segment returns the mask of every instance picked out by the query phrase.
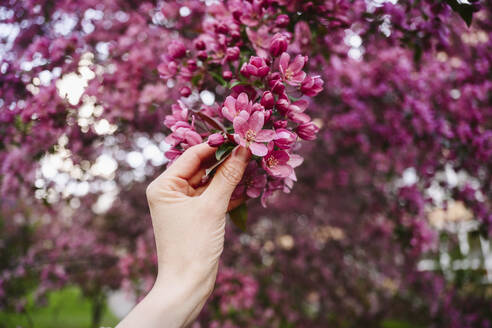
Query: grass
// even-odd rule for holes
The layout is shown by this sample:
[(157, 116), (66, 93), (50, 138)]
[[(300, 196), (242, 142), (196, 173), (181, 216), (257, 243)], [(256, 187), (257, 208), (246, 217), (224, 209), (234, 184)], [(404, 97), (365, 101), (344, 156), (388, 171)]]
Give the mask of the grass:
[[(62, 290), (50, 293), (48, 297), (48, 305), (45, 307), (36, 307), (38, 308), (29, 307), (28, 313), (12, 313), (0, 312), (0, 328), (90, 328), (91, 324), (91, 305), (89, 300), (83, 296), (79, 288), (73, 287), (69, 287)], [(110, 311), (107, 307), (104, 310), (102, 321), (100, 325), (103, 327), (116, 327), (118, 320)]]

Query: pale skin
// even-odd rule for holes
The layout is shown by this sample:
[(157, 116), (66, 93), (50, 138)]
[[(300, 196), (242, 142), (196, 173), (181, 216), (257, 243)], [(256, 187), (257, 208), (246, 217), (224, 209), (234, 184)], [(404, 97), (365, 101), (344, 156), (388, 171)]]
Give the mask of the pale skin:
[(149, 185), (146, 192), (150, 210), (156, 243), (158, 260), (158, 273), (154, 286), (142, 301), (118, 324), (116, 328), (128, 328), (187, 327), (197, 317), (214, 287), (221, 254), (223, 250), (226, 219), (227, 211), (239, 205), (241, 200), (231, 200), (231, 195), (242, 177), (251, 155), (249, 151), (242, 147), (236, 148), (228, 159), (219, 166), (216, 173), (209, 183), (201, 186), (201, 180), (216, 150), (206, 144), (199, 144), (188, 149), (164, 172)]

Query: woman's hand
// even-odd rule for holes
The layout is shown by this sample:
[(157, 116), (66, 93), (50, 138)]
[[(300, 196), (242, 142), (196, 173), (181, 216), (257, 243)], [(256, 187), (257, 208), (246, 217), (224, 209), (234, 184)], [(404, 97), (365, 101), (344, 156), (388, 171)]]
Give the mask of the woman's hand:
[(218, 261), (223, 249), (225, 228), (225, 216), (228, 210), (238, 205), (240, 200), (230, 202), (231, 194), (241, 179), (250, 157), (250, 151), (241, 147), (235, 149), (232, 154), (218, 169), (212, 180), (206, 185), (201, 185), (205, 170), (216, 149), (203, 143), (189, 148), (164, 172), (147, 187), (147, 194), (156, 242), (158, 261), (158, 276), (152, 290), (130, 313), (117, 327), (121, 328), (132, 327), (185, 327), (196, 318), (213, 289), (218, 267)]

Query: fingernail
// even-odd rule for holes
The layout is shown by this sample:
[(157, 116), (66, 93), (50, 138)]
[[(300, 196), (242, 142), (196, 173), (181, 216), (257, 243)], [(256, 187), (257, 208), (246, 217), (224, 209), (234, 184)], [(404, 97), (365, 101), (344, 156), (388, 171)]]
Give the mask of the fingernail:
[(248, 161), (250, 157), (251, 153), (250, 153), (249, 149), (239, 146), (235, 148), (234, 151), (233, 155), (244, 161)]

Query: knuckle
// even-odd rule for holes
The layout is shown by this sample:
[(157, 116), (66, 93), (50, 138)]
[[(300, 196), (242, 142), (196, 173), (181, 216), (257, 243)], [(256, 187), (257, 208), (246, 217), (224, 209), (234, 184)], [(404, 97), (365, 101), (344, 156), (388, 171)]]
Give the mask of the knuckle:
[(227, 161), (224, 165), (220, 171), (225, 181), (230, 184), (235, 186), (239, 183), (242, 177), (242, 173), (240, 169), (239, 168), (238, 161), (233, 160), (231, 161)]

